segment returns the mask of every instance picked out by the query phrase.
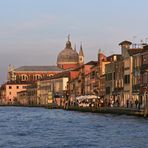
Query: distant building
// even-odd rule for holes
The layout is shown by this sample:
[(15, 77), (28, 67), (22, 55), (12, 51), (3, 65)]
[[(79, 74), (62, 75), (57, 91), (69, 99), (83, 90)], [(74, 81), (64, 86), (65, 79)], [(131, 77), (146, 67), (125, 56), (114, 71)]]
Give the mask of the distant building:
[(109, 64), (111, 62), (107, 61), (107, 57), (100, 51), (99, 50), (98, 57), (98, 94), (100, 97), (104, 97), (106, 92), (105, 87), (105, 68), (106, 64)]
[(9, 66), (8, 75), (8, 82), (17, 83), (31, 83), (41, 79), (50, 77), (58, 73), (62, 72), (62, 69), (56, 66), (24, 66), (17, 68), (16, 69), (11, 66)]
[(80, 50), (79, 55), (76, 50), (77, 49), (73, 49), (69, 38), (68, 39), (68, 40), (66, 44), (66, 46), (59, 54), (57, 58), (57, 66), (63, 69), (77, 68), (79, 66), (84, 64), (84, 55), (82, 47), (82, 45), (80, 46)]
[(140, 93), (139, 95), (141, 82), (140, 73), (140, 68), (142, 63), (141, 62), (141, 52), (143, 52), (143, 46), (139, 47), (131, 47), (132, 43), (128, 41), (124, 41), (119, 44), (120, 46), (121, 44), (122, 55), (124, 66), (124, 105), (126, 106), (127, 101), (129, 101), (131, 106), (133, 106), (136, 99), (138, 99), (139, 101)]
[[(13, 67), (15, 66), (9, 65), (8, 72), (8, 83), (11, 85), (12, 89), (11, 88), (12, 93), (15, 92), (15, 94), (14, 95), (10, 94), (7, 93), (8, 87), (7, 89), (7, 85), (3, 88), (2, 86), (0, 93), (0, 97), (3, 99), (0, 99), (1, 103), (3, 101), (7, 104), (11, 103), (12, 104), (14, 103), (14, 99), (16, 96), (20, 104), (27, 104), (27, 101), (29, 105), (35, 105), (33, 104), (42, 105), (47, 104), (48, 94), (49, 90), (44, 89), (44, 81), (46, 86), (47, 85), (48, 89), (50, 89), (50, 86), (48, 86), (48, 81), (50, 81), (50, 85), (52, 82), (52, 88), (51, 91), (54, 91), (60, 93), (65, 93), (66, 90), (63, 88), (67, 85), (66, 81), (68, 81), (69, 75), (68, 78), (64, 78), (65, 73), (64, 70), (68, 71), (78, 67), (84, 64), (84, 55), (83, 51), (82, 44), (81, 44), (79, 53), (77, 53), (76, 49), (77, 48), (73, 49), (70, 41), (70, 37), (68, 35), (68, 40), (66, 44), (66, 47), (58, 54), (57, 59), (57, 66), (23, 66), (16, 68)], [(27, 90), (21, 89), (15, 89), (15, 86), (23, 85), (25, 84), (30, 84), (27, 88)], [(46, 97), (43, 97), (45, 92), (46, 91)], [(62, 73), (59, 78), (58, 73)], [(64, 72), (64, 76), (63, 74), (62, 72)], [(21, 97), (23, 98), (21, 101)], [(55, 76), (55, 77), (52, 76), (56, 75)], [(41, 86), (38, 85), (41, 84)], [(53, 88), (54, 85), (55, 88)], [(61, 86), (64, 85), (63, 87)]]
[(51, 77), (52, 76), (63, 71), (63, 70), (75, 68), (79, 67), (79, 66), (84, 64), (84, 55), (82, 45), (81, 43), (79, 55), (76, 50), (77, 49), (73, 49), (70, 40), (68, 36), (68, 41), (67, 41), (65, 49), (60, 52), (57, 57), (57, 66), (22, 66), (18, 68), (14, 68), (13, 66), (9, 65), (8, 72), (8, 82), (23, 83), (31, 83), (36, 81), (39, 80)]
[(90, 73), (85, 75), (85, 85), (86, 89), (85, 90), (85, 94), (94, 94), (99, 95), (98, 92), (98, 63), (96, 60), (96, 63), (95, 61), (90, 69)]
[(29, 100), (26, 89), (25, 91), (21, 91), (17, 93), (17, 101), (18, 105), (27, 106), (29, 105)]
[(119, 106), (123, 106), (124, 104), (124, 94), (123, 90), (124, 86), (124, 64), (122, 59), (122, 55), (115, 63), (115, 68), (114, 72), (115, 70), (115, 74), (114, 78), (115, 80), (114, 84), (115, 83), (114, 87), (114, 91), (115, 99), (119, 101)]
[(72, 71), (75, 75), (73, 78), (72, 76), (68, 82), (68, 85), (69, 95), (72, 101), (73, 100), (77, 97), (75, 96), (77, 96), (89, 94), (94, 94), (95, 92), (93, 84), (95, 83), (93, 75), (94, 76), (95, 76), (94, 72), (94, 68), (93, 71), (91, 68), (97, 65), (97, 61), (91, 61), (89, 62), (85, 64), (84, 64), (78, 68), (77, 68)]
[(124, 73), (123, 71), (124, 75), (124, 98), (123, 103), (126, 107), (126, 104), (127, 100), (131, 101), (132, 99), (132, 78), (133, 66), (133, 62), (132, 57), (129, 53), (130, 47), (132, 43), (128, 41), (124, 41), (119, 44), (121, 47), (122, 54), (124, 66)]
[(141, 50), (137, 50), (137, 52), (136, 52), (132, 55), (133, 57), (133, 71), (132, 86), (132, 94), (134, 99), (142, 100), (141, 97), (140, 93), (141, 79), (142, 81), (141, 77), (141, 73), (142, 59), (141, 52), (142, 54), (143, 49), (139, 49)]
[[(66, 43), (66, 47), (61, 51), (57, 57), (57, 66), (23, 66), (15, 69), (10, 65), (8, 72), (8, 82), (0, 88), (0, 103), (4, 102), (8, 104), (12, 104), (16, 102), (25, 105), (46, 105), (50, 103), (55, 102), (60, 106), (66, 103), (74, 104), (77, 96), (94, 94), (105, 99), (109, 104), (111, 99), (117, 106), (124, 107), (136, 107), (135, 102), (137, 99), (140, 103), (140, 107), (143, 108), (148, 102), (148, 45), (142, 44), (137, 47), (128, 41), (124, 41), (119, 44), (121, 47), (121, 54), (115, 54), (108, 56), (104, 55), (101, 51), (98, 52), (98, 61), (91, 61), (85, 64), (84, 63), (84, 56), (83, 49), (81, 44), (79, 53), (74, 49), (72, 47), (69, 37)], [(26, 87), (27, 85), (27, 89), (23, 89), (22, 87)]]
[(148, 99), (148, 44), (146, 47), (145, 45), (143, 52), (141, 54), (141, 81), (140, 92), (142, 96), (147, 97), (147, 101)]
[(9, 104), (9, 105), (13, 104), (17, 104), (17, 93), (21, 91), (25, 91), (27, 88), (28, 84), (20, 84), (10, 83), (12, 84), (7, 83), (5, 85), (4, 83), (1, 87), (1, 91), (0, 89), (1, 95), (1, 104)]
[[(62, 102), (64, 101), (66, 94), (67, 88), (67, 84), (69, 77), (69, 72), (65, 71), (67, 72), (63, 72), (55, 75), (49, 79), (41, 80), (37, 82), (37, 97), (40, 101), (39, 100), (40, 104), (44, 105), (48, 105), (48, 103), (52, 103), (51, 100), (59, 106), (62, 106)], [(61, 103), (60, 105), (60, 101), (61, 99)], [(51, 95), (52, 93), (52, 97)]]
[(111, 100), (111, 99), (116, 100), (118, 99), (120, 102), (122, 101), (121, 96), (122, 96), (121, 92), (123, 88), (123, 64), (121, 60), (122, 60), (121, 55), (115, 54), (113, 55), (112, 55), (108, 57), (107, 56), (107, 60), (111, 63), (106, 64), (105, 67), (105, 80), (106, 96), (105, 94), (106, 99)]

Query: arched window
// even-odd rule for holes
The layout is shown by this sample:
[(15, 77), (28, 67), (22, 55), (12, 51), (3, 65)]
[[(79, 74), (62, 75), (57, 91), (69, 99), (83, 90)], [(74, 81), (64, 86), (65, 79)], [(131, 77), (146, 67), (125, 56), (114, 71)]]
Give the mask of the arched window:
[(28, 76), (24, 74), (22, 75), (21, 76), (21, 80), (23, 81), (27, 81), (28, 80)]
[(53, 74), (48, 74), (48, 78), (49, 77), (53, 76)]
[(34, 78), (33, 76), (34, 81), (39, 80), (43, 77), (42, 76), (38, 74), (36, 74), (35, 76), (34, 74)]

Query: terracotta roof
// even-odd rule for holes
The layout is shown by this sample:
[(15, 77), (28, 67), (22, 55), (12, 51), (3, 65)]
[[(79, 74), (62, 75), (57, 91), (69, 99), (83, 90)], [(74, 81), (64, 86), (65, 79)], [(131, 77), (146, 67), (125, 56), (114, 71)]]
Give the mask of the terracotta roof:
[(139, 53), (143, 51), (143, 49), (139, 48), (135, 48), (137, 49), (129, 49), (128, 52), (131, 56), (135, 54)]
[(23, 67), (16, 68), (15, 71), (62, 71), (62, 69), (56, 66), (21, 66)]
[(121, 54), (113, 54), (107, 57), (107, 61), (114, 61), (113, 58), (115, 55), (117, 57), (116, 61), (121, 60), (122, 56)]
[(71, 69), (71, 71), (77, 71), (82, 68), (86, 65), (95, 65), (93, 66), (97, 65), (98, 61), (90, 61), (76, 68)]
[(60, 78), (69, 77), (69, 71), (66, 71), (56, 74), (50, 78), (53, 79)]

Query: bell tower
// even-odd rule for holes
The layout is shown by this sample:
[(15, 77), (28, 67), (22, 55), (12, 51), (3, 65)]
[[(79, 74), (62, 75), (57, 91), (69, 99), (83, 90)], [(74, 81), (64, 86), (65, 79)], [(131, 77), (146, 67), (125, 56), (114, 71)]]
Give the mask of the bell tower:
[(84, 63), (84, 55), (82, 46), (82, 42), (80, 46), (79, 57), (79, 65), (83, 65)]
[(121, 48), (122, 57), (125, 57), (126, 55), (127, 50), (131, 48), (130, 47), (132, 43), (133, 42), (127, 41), (126, 40), (118, 44), (122, 47)]

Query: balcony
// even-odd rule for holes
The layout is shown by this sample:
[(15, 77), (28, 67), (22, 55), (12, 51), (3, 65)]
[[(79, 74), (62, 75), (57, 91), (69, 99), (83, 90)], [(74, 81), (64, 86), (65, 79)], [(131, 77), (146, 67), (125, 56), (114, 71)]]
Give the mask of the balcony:
[(131, 68), (129, 67), (125, 67), (124, 70), (129, 70)]
[(114, 88), (114, 92), (118, 92), (123, 91), (123, 87), (117, 87), (119, 88)]

